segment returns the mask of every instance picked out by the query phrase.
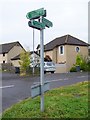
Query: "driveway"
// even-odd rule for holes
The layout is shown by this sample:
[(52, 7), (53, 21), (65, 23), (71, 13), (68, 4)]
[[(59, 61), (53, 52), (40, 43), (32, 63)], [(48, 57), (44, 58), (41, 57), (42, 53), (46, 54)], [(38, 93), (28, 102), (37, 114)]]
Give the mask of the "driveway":
[[(31, 86), (34, 84), (32, 83), (37, 84), (39, 81), (40, 83), (40, 76), (32, 77), (21, 77), (17, 74), (4, 73), (2, 74), (0, 72), (0, 76), (1, 74), (2, 76), (2, 80), (0, 79), (2, 82), (2, 86), (0, 86), (0, 89), (2, 89), (2, 111), (3, 111), (7, 108), (11, 106), (11, 105), (16, 103), (31, 96)], [(56, 74), (46, 74), (45, 77), (45, 81), (50, 81), (50, 89), (56, 88), (62, 86), (70, 85), (75, 83), (88, 80), (88, 73), (65, 73), (61, 74), (57, 73), (58, 74), (54, 73)]]

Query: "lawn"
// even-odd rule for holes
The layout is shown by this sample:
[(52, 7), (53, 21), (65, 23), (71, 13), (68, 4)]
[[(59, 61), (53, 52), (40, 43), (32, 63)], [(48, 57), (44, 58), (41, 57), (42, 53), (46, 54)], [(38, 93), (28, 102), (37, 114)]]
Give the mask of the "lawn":
[(31, 98), (29, 98), (12, 106), (12, 107), (3, 112), (2, 119), (3, 120), (3, 118), (87, 118), (88, 116), (88, 82), (85, 81), (85, 82), (78, 83), (74, 85), (63, 87), (62, 87), (48, 91), (49, 92), (45, 93), (45, 110), (42, 114), (42, 112), (40, 112), (40, 97), (37, 97), (33, 99)]

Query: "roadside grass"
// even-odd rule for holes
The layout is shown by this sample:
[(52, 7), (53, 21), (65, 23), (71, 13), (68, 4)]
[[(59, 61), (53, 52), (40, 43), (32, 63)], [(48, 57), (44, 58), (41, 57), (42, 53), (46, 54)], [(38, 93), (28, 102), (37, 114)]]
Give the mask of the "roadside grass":
[(73, 85), (62, 87), (48, 91), (49, 92), (45, 93), (45, 111), (42, 113), (40, 110), (40, 97), (37, 97), (33, 99), (31, 98), (29, 98), (14, 105), (8, 109), (3, 112), (2, 116), (2, 120), (4, 120), (4, 118), (88, 118), (88, 83), (86, 80), (85, 82), (81, 82)]

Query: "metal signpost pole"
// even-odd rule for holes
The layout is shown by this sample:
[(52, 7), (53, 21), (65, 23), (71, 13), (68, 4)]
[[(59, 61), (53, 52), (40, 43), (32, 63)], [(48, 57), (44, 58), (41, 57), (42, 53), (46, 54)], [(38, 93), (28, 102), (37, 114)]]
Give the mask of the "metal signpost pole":
[(34, 74), (34, 27), (33, 29), (33, 76)]
[[(40, 62), (41, 62), (40, 67), (41, 67), (40, 74), (41, 88), (41, 112), (45, 111), (44, 110), (44, 88), (43, 90), (44, 86), (44, 47), (43, 43), (44, 39), (43, 38), (43, 34), (44, 30), (42, 28), (40, 31), (40, 57), (41, 55), (40, 59), (41, 57)], [(40, 18), (40, 22), (42, 23), (42, 15)]]
[[(43, 9), (45, 8), (40, 8), (42, 9), (35, 10), (28, 13), (27, 13), (26, 17), (28, 17), (26, 18), (31, 20), (28, 22), (29, 27), (32, 27), (33, 29), (33, 54), (34, 52), (34, 28), (40, 30), (40, 64), (41, 62), (40, 66), (41, 70), (40, 68), (40, 83), (39, 85), (35, 85), (31, 87), (32, 91), (31, 89), (31, 96), (33, 97), (37, 97), (35, 96), (41, 95), (41, 112), (44, 112), (44, 92), (48, 90), (49, 90), (49, 84), (48, 82), (44, 82), (44, 34), (43, 36), (45, 27), (48, 27), (49, 28), (53, 26), (52, 22), (45, 18), (43, 17), (46, 17), (46, 10)], [(36, 21), (35, 19), (39, 19), (38, 20), (40, 19), (40, 21)], [(33, 75), (34, 73), (34, 65), (33, 67)], [(33, 64), (34, 62), (34, 56), (33, 58)]]

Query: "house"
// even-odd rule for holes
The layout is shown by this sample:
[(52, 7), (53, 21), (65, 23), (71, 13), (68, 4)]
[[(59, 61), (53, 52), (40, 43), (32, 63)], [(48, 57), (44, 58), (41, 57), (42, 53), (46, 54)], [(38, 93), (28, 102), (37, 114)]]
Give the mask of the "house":
[(88, 53), (90, 59), (90, 45), (88, 48)]
[(62, 73), (63, 72), (69, 72), (71, 67), (72, 67), (75, 62), (77, 54), (82, 54), (84, 56), (88, 56), (88, 46), (90, 45), (85, 42), (77, 38), (70, 35), (65, 35), (61, 37), (59, 37), (57, 38), (48, 43), (44, 46), (44, 56), (49, 55), (52, 60), (53, 61), (55, 62), (57, 67), (56, 72)]
[[(35, 51), (33, 52), (32, 50), (30, 53), (30, 61), (31, 65), (30, 63), (31, 67), (33, 67), (33, 63), (34, 63), (34, 66), (39, 63), (40, 63), (40, 55)], [(33, 61), (34, 61), (35, 62), (33, 62)]]
[(38, 44), (36, 50), (37, 48), (37, 52), (40, 56), (40, 44)]
[[(30, 53), (30, 66), (33, 67), (33, 62), (34, 64), (34, 66), (40, 62), (40, 55), (35, 51), (33, 52), (32, 50)], [(20, 54), (16, 56), (11, 59), (12, 62), (14, 66), (19, 67), (20, 67), (19, 60), (20, 62)], [(33, 61), (34, 58), (34, 63)]]
[(11, 62), (14, 67), (20, 67), (20, 62), (19, 64), (20, 60), (20, 54), (16, 56), (12, 58), (11, 57)]
[(26, 51), (25, 50), (21, 44), (17, 41), (18, 42), (14, 42), (3, 44), (0, 45), (1, 50), (0, 53), (0, 64), (4, 64), (2, 63), (7, 64), (11, 64), (16, 67), (20, 64), (17, 64), (16, 60), (15, 62), (11, 61), (14, 60), (12, 59), (18, 56), (22, 51)]

